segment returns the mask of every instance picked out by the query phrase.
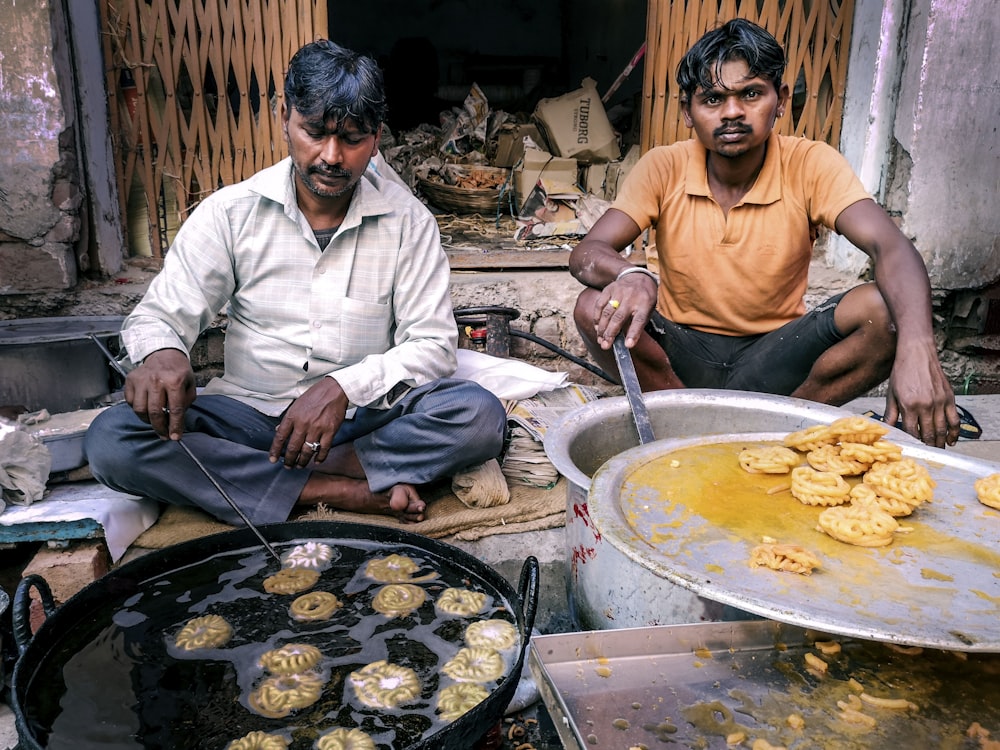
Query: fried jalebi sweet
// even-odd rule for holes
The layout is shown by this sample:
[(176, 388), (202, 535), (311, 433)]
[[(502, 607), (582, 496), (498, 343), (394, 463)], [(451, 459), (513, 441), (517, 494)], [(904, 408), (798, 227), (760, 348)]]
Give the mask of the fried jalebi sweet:
[(873, 488), (877, 494), (916, 506), (931, 501), (936, 484), (927, 469), (912, 458), (906, 457), (895, 461), (875, 463), (864, 475), (863, 482)]
[(989, 507), (996, 509), (1000, 509), (1000, 473), (995, 473), (986, 477), (980, 478), (974, 482), (974, 487), (976, 491), (979, 502)]
[(806, 460), (811, 467), (820, 472), (828, 472), (844, 476), (855, 476), (864, 473), (868, 467), (868, 463), (852, 459), (844, 456), (840, 445), (826, 445), (807, 453)]
[(820, 560), (815, 554), (801, 546), (792, 544), (762, 544), (755, 547), (751, 550), (750, 565), (765, 567), (779, 571), (786, 571), (810, 576), (813, 570), (821, 566)]
[(224, 750), (286, 750), (289, 745), (289, 741), (280, 735), (272, 734), (261, 731), (253, 731), (242, 737), (229, 743)]
[(334, 556), (334, 549), (328, 544), (317, 542), (307, 542), (295, 546), (283, 559), (284, 566), (292, 568), (301, 567), (322, 570), (328, 567)]
[(485, 683), (496, 680), (503, 676), (505, 669), (504, 659), (497, 651), (487, 648), (470, 647), (460, 649), (458, 653), (442, 667), (442, 672), (456, 681)]
[(313, 569), (296, 567), (297, 568), (283, 568), (273, 575), (263, 580), (263, 587), (268, 593), (285, 594), (295, 594), (309, 589), (318, 582), (320, 575), (319, 571)]
[(850, 505), (828, 508), (819, 514), (818, 529), (838, 540), (849, 544), (868, 547), (885, 546), (890, 544), (899, 525), (891, 515), (873, 506)]
[(474, 683), (458, 683), (444, 688), (439, 694), (437, 704), (437, 710), (441, 718), (446, 721), (453, 721), (466, 713), (487, 698), (490, 692), (481, 685)]
[(289, 607), (289, 612), (293, 619), (300, 621), (316, 621), (329, 619), (336, 610), (343, 606), (339, 599), (333, 594), (321, 591), (316, 591), (304, 594), (296, 598)]
[(827, 425), (814, 425), (804, 429), (790, 433), (784, 438), (783, 443), (787, 447), (804, 452), (812, 451), (824, 445), (828, 445), (837, 443), (837, 437), (832, 433)]
[(889, 428), (884, 423), (861, 416), (850, 416), (837, 419), (829, 425), (830, 432), (835, 436), (838, 442), (848, 442), (872, 444), (879, 440), (889, 432)]
[(815, 506), (832, 506), (844, 504), (849, 500), (850, 485), (839, 475), (829, 472), (821, 472), (807, 466), (802, 466), (791, 470), (791, 494), (804, 504)]
[(319, 737), (316, 743), (316, 750), (376, 750), (376, 745), (373, 739), (367, 734), (359, 729), (336, 728)]
[(474, 621), (465, 630), (465, 641), (469, 646), (487, 648), (503, 651), (514, 646), (518, 639), (516, 628), (509, 621), (497, 619)]
[(258, 661), (259, 666), (274, 674), (282, 675), (291, 674), (312, 670), (320, 661), (322, 654), (318, 648), (309, 644), (291, 643), (263, 653)]
[(780, 474), (788, 473), (791, 468), (799, 464), (800, 458), (796, 452), (783, 446), (760, 446), (742, 449), (738, 457), (739, 463), (743, 469), (749, 473)]
[(221, 647), (229, 641), (233, 632), (232, 627), (224, 618), (218, 615), (204, 615), (188, 621), (177, 634), (175, 638), (175, 646), (188, 651)]
[(276, 675), (265, 679), (256, 690), (251, 693), (248, 701), (253, 711), (267, 718), (284, 718), (294, 711), (310, 706), (320, 698), (324, 685), (322, 678), (314, 672)]
[(418, 582), (432, 580), (438, 578), (438, 573), (432, 572), (419, 577), (412, 576), (421, 568), (419, 564), (410, 557), (397, 554), (392, 554), (384, 558), (371, 559), (365, 566), (365, 576), (384, 583), (397, 583)]
[(373, 598), (372, 605), (376, 612), (391, 617), (407, 615), (419, 608), (426, 599), (426, 592), (420, 587), (413, 584), (405, 584), (396, 583), (382, 586)]
[(406, 667), (389, 663), (385, 660), (378, 660), (350, 674), (349, 680), (359, 701), (370, 708), (393, 708), (413, 701), (419, 697), (421, 687), (416, 672)]
[(487, 594), (462, 588), (447, 588), (440, 595), (435, 603), (436, 608), (445, 613), (462, 616), (471, 616), (479, 613), (486, 604)]
[(898, 445), (884, 440), (880, 440), (870, 444), (847, 442), (840, 443), (841, 455), (846, 458), (862, 462), (870, 466), (878, 462), (889, 462), (898, 460), (902, 458), (902, 448)]
[(850, 491), (851, 504), (861, 506), (874, 506), (894, 517), (904, 517), (910, 515), (916, 507), (905, 502), (878, 495), (870, 485), (861, 483), (854, 486)]

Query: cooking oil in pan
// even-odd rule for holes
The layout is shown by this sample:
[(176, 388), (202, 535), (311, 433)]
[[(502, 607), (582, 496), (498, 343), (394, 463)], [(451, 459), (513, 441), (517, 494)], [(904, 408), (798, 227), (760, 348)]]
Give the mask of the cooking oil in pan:
[[(344, 604), (326, 621), (297, 622), (287, 610), (297, 595), (267, 594), (262, 580), (275, 572), (269, 556), (258, 549), (224, 553), (142, 583), (141, 591), (108, 608), (104, 620), (75, 630), (47, 655), (27, 686), (26, 716), (34, 738), (48, 748), (120, 750), (145, 747), (224, 748), (231, 741), (256, 730), (282, 735), (296, 748), (312, 748), (317, 737), (335, 726), (362, 728), (382, 748), (404, 748), (427, 738), (448, 725), (435, 714), (437, 691), (450, 680), (440, 669), (463, 645), (464, 628), (475, 619), (505, 619), (516, 625), (511, 607), (465, 569), (418, 549), (393, 548), (440, 575), (420, 584), (428, 598), (413, 614), (390, 618), (373, 611), (370, 600), (382, 583), (364, 577), (364, 564), (386, 548), (359, 542), (337, 544), (341, 555), (310, 590), (332, 592)], [(318, 701), (281, 719), (264, 718), (249, 707), (248, 696), (266, 675), (258, 659), (265, 652), (290, 643), (310, 644), (323, 654), (316, 669), (325, 685)], [(358, 702), (349, 683), (350, 673), (381, 659), (416, 671), (422, 688), (418, 699), (394, 709), (371, 709)], [(187, 620), (207, 614), (219, 614), (233, 626), (233, 636), (220, 648), (189, 651), (177, 648), (174, 639)], [(438, 614), (433, 601), (446, 587), (477, 589), (488, 595), (483, 611), (472, 618)], [(491, 691), (508, 679), (517, 647), (505, 653), (506, 674), (486, 687)]]

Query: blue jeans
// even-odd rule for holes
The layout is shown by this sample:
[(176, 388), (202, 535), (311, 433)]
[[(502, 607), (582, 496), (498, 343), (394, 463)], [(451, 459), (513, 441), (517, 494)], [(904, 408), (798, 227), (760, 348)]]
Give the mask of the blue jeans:
[[(332, 444), (353, 443), (372, 492), (383, 492), (400, 483), (422, 485), (498, 456), (502, 448), (506, 424), (506, 412), (497, 398), (474, 382), (448, 378), (413, 389), (385, 411), (360, 407), (353, 418), (344, 421)], [(270, 417), (237, 400), (221, 395), (200, 395), (185, 413), (184, 444), (194, 453), (247, 516), (258, 525), (286, 521), (312, 471), (308, 468), (285, 469), (282, 463), (271, 464), (268, 454), (280, 417)], [(238, 526), (242, 522), (192, 460), (174, 441), (161, 439), (150, 426), (139, 419), (128, 404), (119, 404), (104, 411), (92, 422), (85, 439), (85, 451), (92, 475), (101, 483), (125, 493), (153, 498), (170, 504), (198, 507), (226, 523)]]

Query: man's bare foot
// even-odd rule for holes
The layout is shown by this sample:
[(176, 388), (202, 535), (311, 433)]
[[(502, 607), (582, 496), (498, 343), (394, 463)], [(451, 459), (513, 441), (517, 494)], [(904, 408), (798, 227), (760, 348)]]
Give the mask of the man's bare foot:
[(313, 472), (303, 489), (297, 501), (297, 505), (317, 505), (321, 503), (335, 509), (358, 513), (392, 515), (406, 522), (418, 522), (424, 520), (425, 503), (419, 496), (415, 487), (408, 484), (397, 484), (384, 493), (372, 493), (366, 480), (328, 474), (320, 472)]

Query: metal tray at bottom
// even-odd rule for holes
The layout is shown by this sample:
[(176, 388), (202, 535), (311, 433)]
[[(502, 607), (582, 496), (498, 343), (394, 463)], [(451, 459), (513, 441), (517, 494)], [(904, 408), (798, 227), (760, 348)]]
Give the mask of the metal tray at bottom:
[[(996, 738), (1000, 737), (1000, 654), (968, 654), (928, 649), (906, 649), (872, 641), (843, 639), (768, 620), (702, 623), (539, 636), (532, 638), (527, 661), (562, 741), (568, 750), (686, 748), (723, 748), (741, 732), (745, 739), (737, 746), (750, 747), (758, 738), (788, 750), (810, 748), (950, 748), (954, 750), (980, 747), (979, 740), (966, 735), (975, 721)], [(862, 693), (876, 698), (905, 699), (916, 707), (907, 709), (883, 708), (864, 703), (861, 712), (874, 720), (874, 728), (844, 720), (837, 701), (846, 703)], [(808, 667), (805, 656), (808, 652), (828, 664), (825, 674)], [(840, 653), (824, 654), (814, 644), (840, 643)], [(803, 726), (795, 729), (788, 721), (794, 715), (802, 718)]]

